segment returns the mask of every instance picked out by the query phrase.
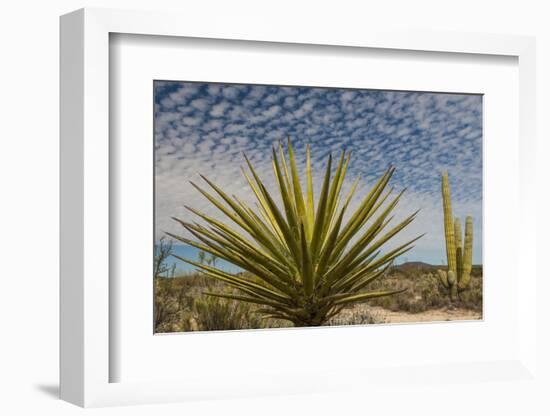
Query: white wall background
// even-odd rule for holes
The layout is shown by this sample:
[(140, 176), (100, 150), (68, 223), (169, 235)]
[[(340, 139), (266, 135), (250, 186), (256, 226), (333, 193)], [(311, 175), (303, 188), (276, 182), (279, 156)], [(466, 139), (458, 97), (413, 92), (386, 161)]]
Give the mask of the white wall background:
[[(539, 206), (539, 265), (545, 260), (543, 249), (549, 245), (542, 237), (548, 229), (548, 220), (542, 217), (549, 212), (548, 164), (550, 129), (546, 120), (550, 111), (550, 32), (545, 1), (486, 1), (472, 0), (450, 1), (331, 1), (299, 2), (295, 0), (262, 2), (258, 1), (106, 0), (71, 1), (67, 0), (15, 0), (3, 2), (0, 12), (0, 147), (0, 177), (2, 201), (0, 205), (0, 276), (2, 283), (0, 287), (0, 413), (8, 415), (29, 414), (77, 414), (83, 410), (56, 399), (58, 378), (58, 16), (81, 7), (104, 7), (177, 10), (187, 13), (190, 19), (205, 18), (218, 12), (230, 19), (232, 14), (241, 13), (278, 20), (282, 26), (307, 24), (308, 19), (327, 20), (327, 30), (334, 30), (336, 24), (356, 25), (383, 24), (449, 30), (537, 35), (538, 77), (539, 186), (541, 190)], [(366, 391), (364, 397), (350, 396), (343, 393), (313, 397), (290, 397), (187, 404), (93, 410), (99, 414), (148, 414), (152, 412), (171, 414), (229, 414), (250, 415), (367, 413), (369, 397)], [(514, 395), (512, 387), (503, 385), (503, 400), (497, 403), (484, 401), (483, 394), (475, 394), (461, 400), (452, 399), (453, 386), (434, 386), (421, 407), (418, 406), (418, 392), (411, 391), (410, 395), (395, 397), (388, 388), (389, 403), (385, 414), (392, 414), (392, 402), (411, 401), (410, 414), (427, 414), (436, 407), (448, 414), (543, 414), (549, 411), (521, 394)], [(540, 312), (550, 317), (548, 305), (540, 304)], [(550, 287), (543, 281), (538, 290), (541, 294)], [(546, 330), (544, 348), (546, 352), (550, 351)], [(547, 365), (549, 360), (541, 353), (542, 364)]]

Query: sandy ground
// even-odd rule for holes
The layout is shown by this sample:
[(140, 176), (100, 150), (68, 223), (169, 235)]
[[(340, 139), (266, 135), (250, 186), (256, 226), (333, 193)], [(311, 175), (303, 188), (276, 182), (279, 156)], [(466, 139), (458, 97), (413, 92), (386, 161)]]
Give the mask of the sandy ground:
[(414, 314), (410, 313), (389, 311), (379, 307), (374, 307), (380, 314), (385, 315), (385, 319), (387, 323), (412, 322), (446, 321), (459, 320), (478, 320), (482, 318), (481, 313), (465, 309), (456, 309), (452, 310), (446, 309), (440, 309), (427, 311)]
[(353, 315), (358, 315), (367, 312), (375, 321), (375, 323), (402, 323), (425, 322), (443, 321), (466, 320), (477, 320), (482, 319), (482, 314), (468, 309), (456, 308), (450, 309), (446, 308), (442, 309), (436, 309), (418, 313), (398, 312), (389, 310), (376, 306), (368, 306), (369, 305), (357, 305), (353, 308), (342, 311), (338, 318), (344, 319), (349, 318)]

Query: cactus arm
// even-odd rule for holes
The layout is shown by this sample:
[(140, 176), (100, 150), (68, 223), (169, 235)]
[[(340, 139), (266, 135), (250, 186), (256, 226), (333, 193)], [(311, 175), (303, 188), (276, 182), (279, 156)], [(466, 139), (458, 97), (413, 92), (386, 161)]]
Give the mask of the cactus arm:
[(454, 301), (458, 299), (458, 287), (457, 280), (455, 272), (451, 271), (446, 272), (438, 269), (438, 273), (443, 285), (448, 291), (451, 301)]
[(456, 217), (454, 220), (454, 235), (455, 239), (456, 261), (456, 276), (459, 280), (462, 275), (463, 263), (463, 257), (462, 234), (462, 230), (460, 218)]
[(453, 302), (457, 300), (459, 300), (458, 293), (458, 286), (455, 282), (455, 284), (451, 286), (450, 293), (450, 298)]
[(463, 265), (462, 272), (460, 276), (459, 285), (459, 290), (464, 290), (469, 284), (471, 276), (472, 263), (473, 241), (473, 219), (470, 215), (466, 218), (465, 231), (464, 245), (463, 258)]
[(444, 172), (442, 176), (442, 194), (444, 218), (444, 227), (447, 259), (448, 265), (448, 270), (456, 273), (456, 252), (453, 219), (451, 201), (451, 195), (447, 172)]
[(437, 270), (438, 275), (443, 286), (448, 289), (449, 287), (447, 276), (447, 272), (442, 270)]
[(455, 285), (457, 281), (456, 277), (456, 273), (453, 271), (449, 271), (447, 274), (447, 279), (450, 286), (454, 286)]

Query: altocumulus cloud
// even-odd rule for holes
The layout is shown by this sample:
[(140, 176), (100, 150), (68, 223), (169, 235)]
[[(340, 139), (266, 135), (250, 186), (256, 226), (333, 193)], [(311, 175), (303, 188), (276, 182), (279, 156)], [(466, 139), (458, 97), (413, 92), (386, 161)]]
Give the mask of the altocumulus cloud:
[(235, 194), (247, 202), (255, 203), (240, 171), (244, 163), (242, 152), (246, 153), (270, 188), (274, 190), (275, 182), (271, 169), (271, 147), (288, 136), (292, 137), (299, 161), (305, 160), (305, 143), (312, 145), (312, 166), (317, 184), (321, 183), (324, 164), (329, 153), (336, 154), (344, 149), (353, 151), (348, 184), (357, 176), (362, 177), (356, 203), (378, 176), (391, 164), (398, 168), (391, 182), (397, 189), (408, 188), (397, 210), (397, 219), (421, 208), (418, 218), (400, 237), (395, 244), (422, 233), (427, 233), (405, 257), (439, 264), (445, 258), (440, 192), (440, 175), (443, 170), (449, 170), (455, 216), (473, 215), (475, 227), (474, 262), (481, 263), (482, 233), (482, 97), (478, 95), (291, 87), (157, 81), (154, 86), (155, 112), (155, 131), (156, 237), (157, 241), (167, 231), (182, 234), (182, 230), (170, 217), (192, 219), (183, 205), (190, 205), (218, 218), (218, 212), (190, 185), (189, 181), (201, 182), (199, 172), (206, 175), (230, 194)]

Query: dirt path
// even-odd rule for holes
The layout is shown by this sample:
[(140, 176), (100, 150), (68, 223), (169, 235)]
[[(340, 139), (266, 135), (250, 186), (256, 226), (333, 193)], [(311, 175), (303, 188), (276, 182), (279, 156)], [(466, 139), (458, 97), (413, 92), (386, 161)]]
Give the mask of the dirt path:
[(343, 311), (338, 315), (339, 320), (338, 324), (387, 323), (403, 323), (448, 321), (465, 320), (477, 320), (482, 319), (482, 313), (466, 309), (459, 308), (449, 309), (445, 308), (416, 313), (411, 313), (400, 311), (393, 311), (377, 306), (369, 306), (364, 304), (360, 304)]
[(385, 309), (381, 307), (369, 307), (372, 313), (379, 314), (384, 318), (386, 323), (424, 322), (463, 320), (478, 320), (482, 318), (481, 313), (466, 309), (439, 309), (416, 313), (398, 312)]

